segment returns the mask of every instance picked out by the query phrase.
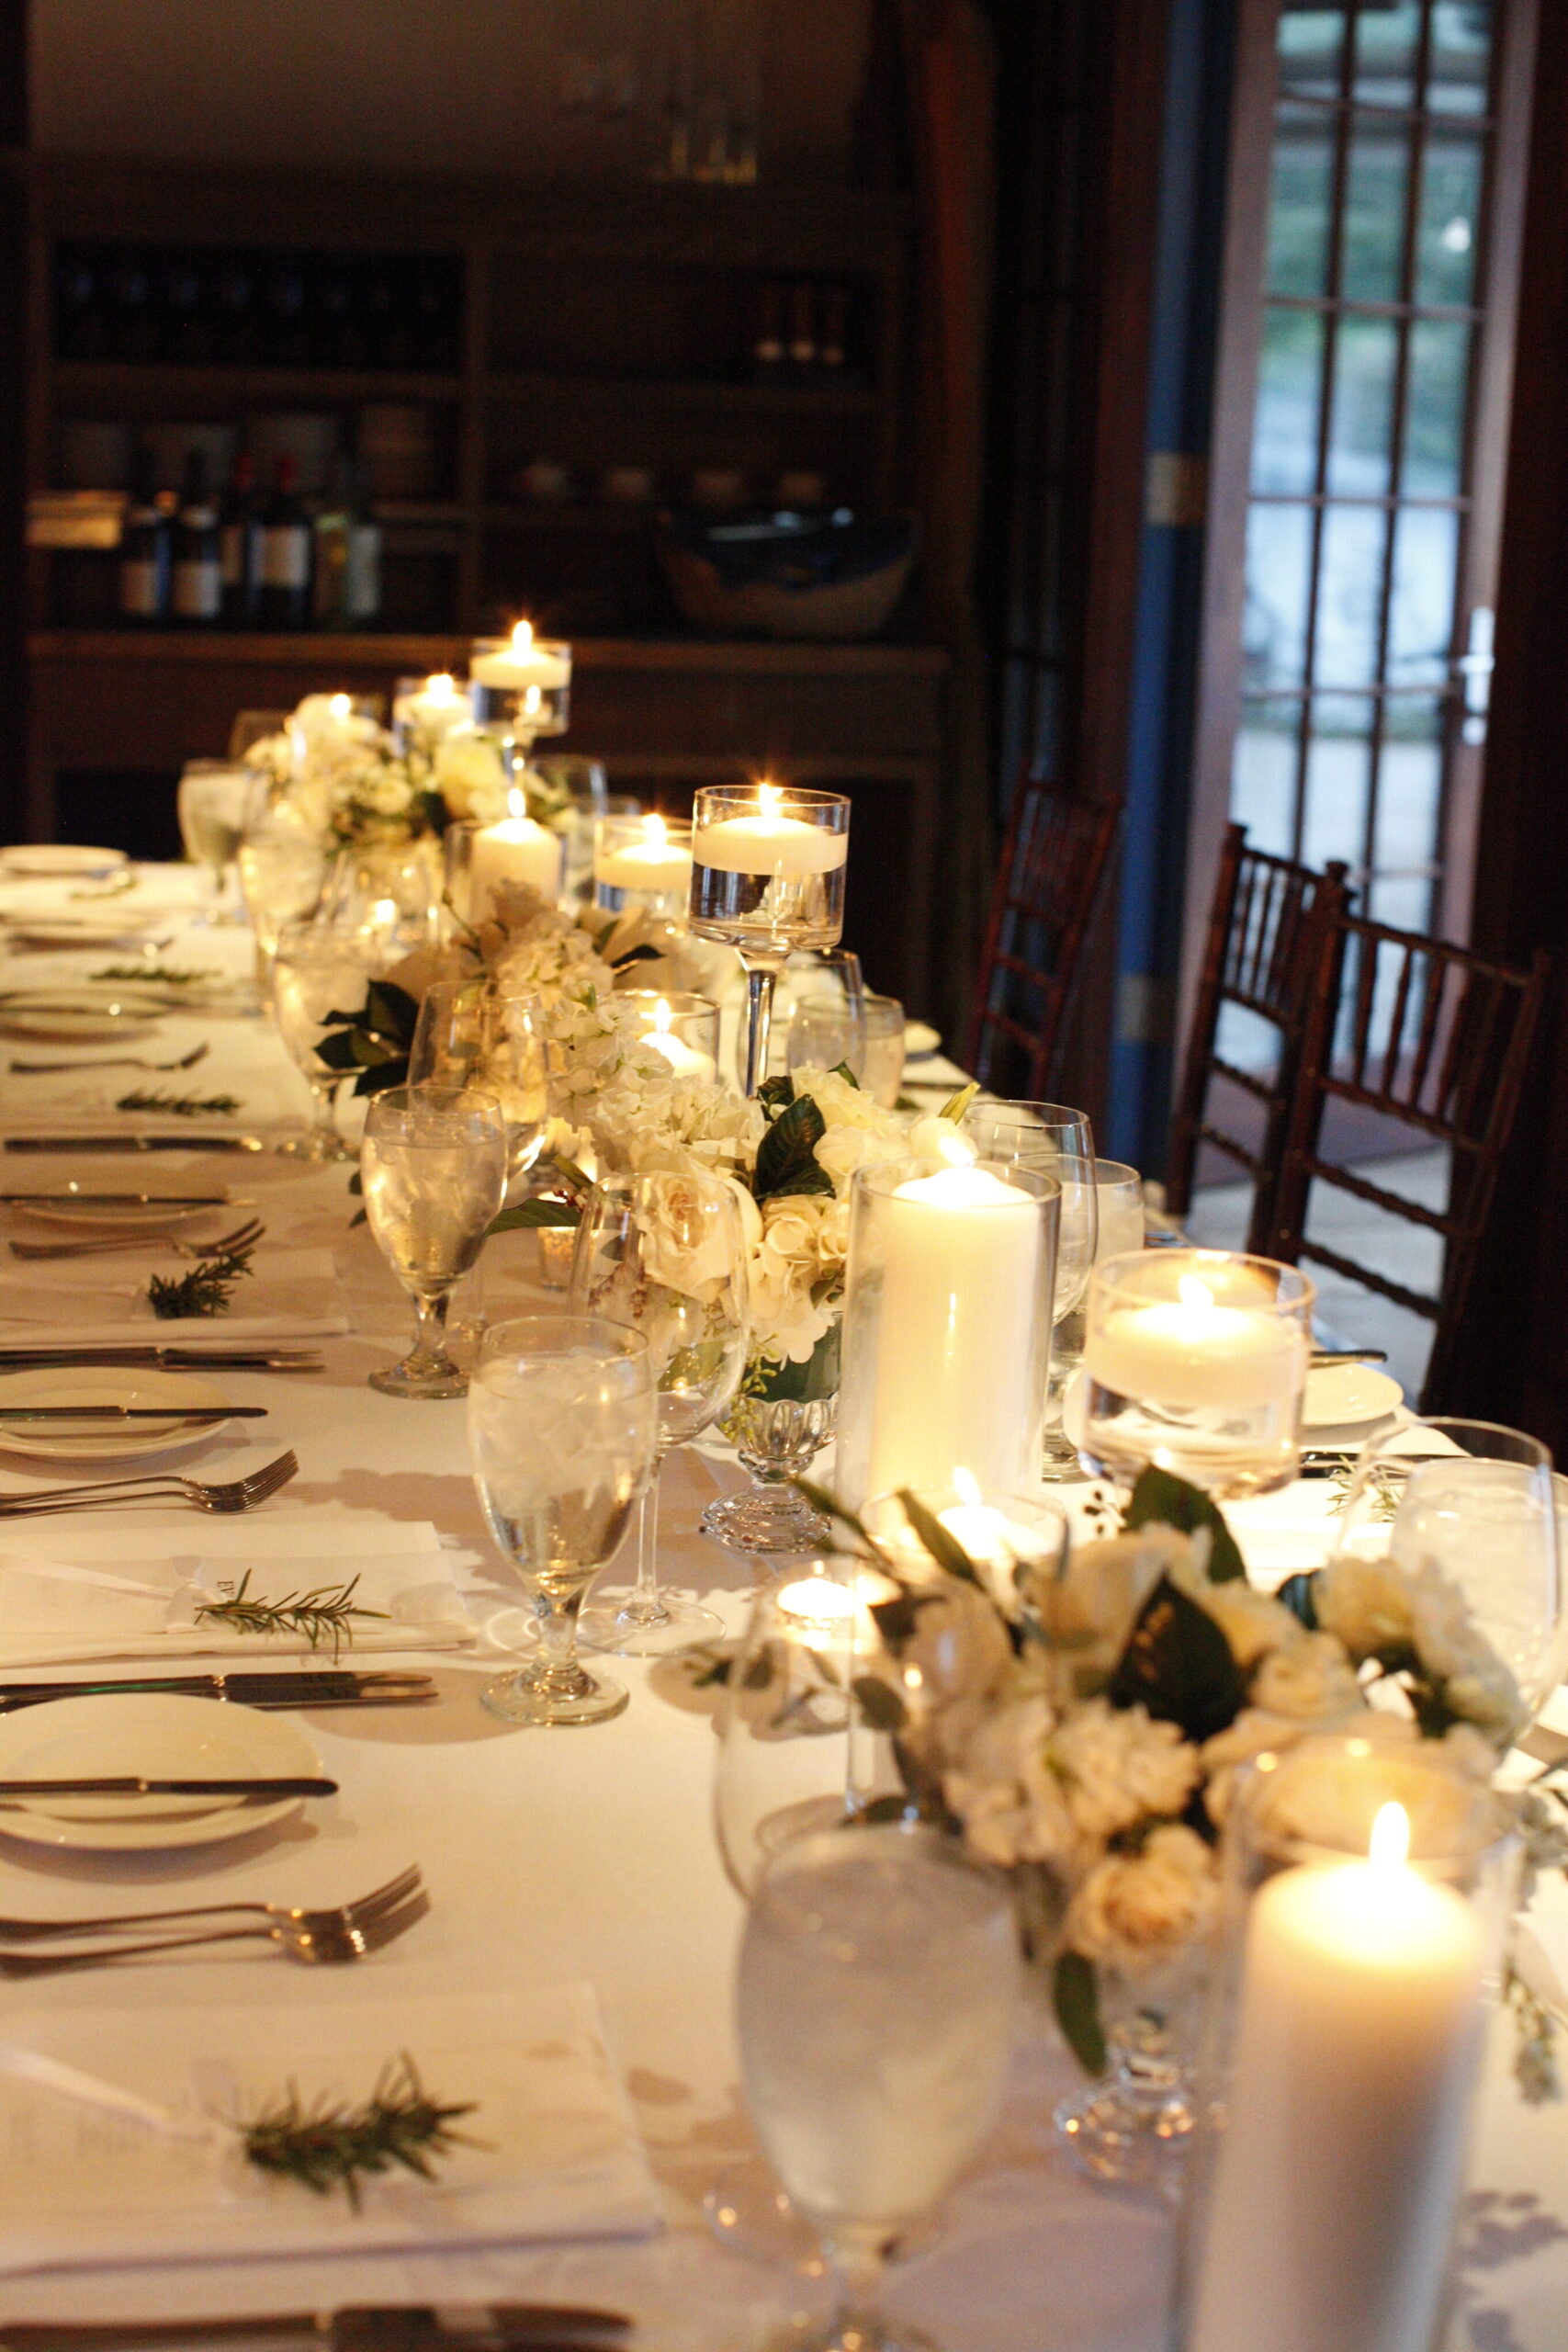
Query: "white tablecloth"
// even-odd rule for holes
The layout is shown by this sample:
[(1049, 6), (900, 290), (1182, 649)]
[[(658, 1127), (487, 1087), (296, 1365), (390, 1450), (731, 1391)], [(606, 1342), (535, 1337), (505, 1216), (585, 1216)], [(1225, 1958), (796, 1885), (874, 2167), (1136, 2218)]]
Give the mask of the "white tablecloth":
[[(434, 1901), (428, 1920), (363, 1968), (310, 1973), (272, 1955), (46, 1981), (51, 2004), (101, 2004), (107, 1989), (144, 2013), (149, 2034), (175, 2032), (182, 2007), (234, 2003), (241, 1969), (247, 2005), (320, 2008), (373, 1995), (586, 1979), (596, 1987), (663, 2195), (670, 2226), (656, 2242), (547, 2253), (88, 2271), (0, 2281), (0, 2321), (277, 2311), (348, 2302), (569, 2298), (612, 2303), (636, 2314), (635, 2346), (691, 2352), (748, 2346), (821, 2289), (721, 2250), (705, 2230), (696, 2201), (722, 2166), (754, 2149), (737, 2081), (729, 1989), (741, 1907), (722, 1874), (710, 1824), (714, 1709), (676, 1665), (615, 1661), (633, 1699), (618, 1721), (561, 1735), (506, 1730), (481, 1711), (475, 1692), (497, 1660), (431, 1657), (445, 1702), (423, 1711), (321, 1714), (308, 1725), (342, 1794), (283, 1830), (196, 1857), (58, 1859), (0, 1838), (0, 1913), (105, 1906), (98, 1894), (197, 1903), (222, 1893), (315, 1904), (369, 1888), (412, 1860), (423, 1864)], [(1036, 2014), (1022, 2039), (1009, 2109), (984, 2162), (951, 2199), (941, 2241), (895, 2273), (891, 2302), (954, 2352), (1157, 2352), (1170, 2220), (1157, 2199), (1089, 2187), (1052, 2148), (1049, 2109), (1073, 2070)], [(345, 1169), (299, 1174), (285, 1160), (175, 1159), (96, 1159), (91, 1171), (216, 1172), (261, 1203), (276, 1243), (335, 1250), (349, 1295), (355, 1334), (326, 1343), (327, 1371), (307, 1378), (225, 1374), (237, 1399), (268, 1406), (267, 1439), (297, 1449), (301, 1475), (271, 1509), (435, 1524), (463, 1563), (493, 1563), (467, 1467), (463, 1405), (395, 1402), (367, 1388), (366, 1373), (406, 1336), (408, 1313), (364, 1227), (350, 1231)], [(1568, 2308), (1568, 2109), (1526, 2109), (1506, 2078), (1507, 2036), (1500, 2035), (1480, 2129), (1452, 2352), (1562, 2352)], [(303, 1091), (260, 1023), (170, 1016), (141, 1052), (165, 1060), (207, 1036), (214, 1050), (187, 1080), (240, 1095), (242, 1122), (304, 1110)], [(752, 1580), (748, 1570), (694, 1532), (703, 1503), (739, 1476), (733, 1465), (683, 1453), (666, 1470), (661, 1523), (663, 1573), (740, 1624)], [(70, 1079), (5, 1079), (6, 1120), (98, 1115), (129, 1078), (106, 1071)], [(169, 961), (245, 965), (246, 933), (179, 931)], [(0, 987), (74, 977), (103, 958), (27, 956), (0, 972)], [(526, 1279), (527, 1236), (491, 1264), (492, 1298)], [(6, 1182), (49, 1182), (55, 1163), (11, 1159)], [(249, 1437), (211, 1441), (190, 1456), (216, 1468)], [(0, 1492), (35, 1484), (39, 1470), (5, 1457)], [(152, 868), (146, 886), (166, 906), (187, 878)], [(5, 2003), (38, 2002), (38, 1984), (3, 1989)]]

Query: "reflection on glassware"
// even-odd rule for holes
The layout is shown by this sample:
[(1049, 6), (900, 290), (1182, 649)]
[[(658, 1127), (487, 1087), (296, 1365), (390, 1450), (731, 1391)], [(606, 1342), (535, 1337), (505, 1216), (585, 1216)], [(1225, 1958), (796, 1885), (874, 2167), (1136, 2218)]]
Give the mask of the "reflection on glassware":
[(453, 1287), (478, 1257), (485, 1234), (504, 1199), (506, 1136), (501, 1108), (491, 1095), (468, 1090), (429, 1084), (385, 1091), (371, 1101), (361, 1149), (362, 1186), (371, 1232), (416, 1307), (415, 1342), (404, 1361), (369, 1375), (371, 1385), (394, 1396), (430, 1398), (462, 1396), (468, 1384), (445, 1346), (445, 1327)]
[(776, 974), (792, 950), (832, 947), (841, 935), (851, 805), (844, 796), (765, 783), (751, 786), (703, 787), (694, 795), (690, 928), (694, 934), (736, 947), (747, 970), (749, 986), (746, 1093), (754, 1096), (766, 1069), (769, 1029)]
[(248, 794), (254, 779), (249, 771), (230, 762), (195, 758), (184, 763), (177, 793), (177, 811), (185, 854), (191, 863), (207, 867), (212, 881), (211, 904), (199, 919), (210, 924), (243, 922), (243, 911), (225, 912), (223, 903), (228, 868), (236, 862), (244, 824)]
[(1498, 1425), (1438, 1417), (1398, 1430), (1362, 1447), (1336, 1530), (1336, 1553), (1366, 1559), (1387, 1555), (1412, 1577), (1432, 1567), (1465, 1600), (1476, 1631), (1489, 1643), (1518, 1690), (1515, 1736), (1537, 1716), (1568, 1668), (1568, 1610), (1565, 1606), (1562, 1516), (1564, 1483), (1553, 1477), (1551, 1453), (1533, 1436)]
[(468, 1392), (468, 1441), (476, 1487), (493, 1539), (527, 1589), (538, 1624), (538, 1650), (480, 1693), (486, 1709), (507, 1722), (564, 1726), (603, 1720), (622, 1712), (628, 1701), (625, 1687), (586, 1666), (575, 1654), (577, 1619), (584, 1589), (620, 1544), (635, 1500), (649, 1477), (658, 1425), (653, 1371), (645, 1337), (621, 1325), (573, 1315), (501, 1323), (487, 1332)]
[(571, 1306), (642, 1330), (648, 1339), (660, 1406), (656, 1464), (640, 1516), (636, 1584), (607, 1590), (583, 1617), (583, 1638), (596, 1646), (628, 1656), (661, 1655), (723, 1632), (715, 1613), (660, 1594), (657, 1575), (658, 1474), (669, 1451), (698, 1435), (725, 1412), (743, 1376), (750, 1327), (746, 1243), (735, 1188), (716, 1176), (660, 1174), (604, 1178), (591, 1195), (579, 1226), (572, 1267)]
[[(847, 1010), (855, 1039), (860, 1035), (859, 1010), (866, 994), (859, 956), (841, 946), (792, 952), (778, 975), (772, 1018), (766, 1077), (783, 1075), (788, 1066), (787, 1043), (795, 1004), (807, 996), (822, 997)], [(736, 1038), (735, 1070), (737, 1084), (745, 1088), (748, 1037), (743, 1028)]]
[(888, 2323), (875, 2306), (886, 2253), (933, 2205), (980, 2145), (1000, 2108), (1020, 1976), (1014, 1910), (1002, 1881), (968, 1864), (954, 1843), (919, 1826), (843, 1827), (793, 1842), (775, 1856), (760, 1879), (742, 1942), (736, 2011), (746, 2097), (766, 2153), (798, 2212), (818, 2233), (837, 2283), (837, 2309), (826, 2327), (789, 2334), (797, 2352), (893, 2352), (924, 2341)]
[(1111, 1258), (1094, 1266), (1090, 1278), (1085, 1347), (1087, 1408), (1084, 1457), (1099, 1474), (1130, 1484), (1150, 1464), (1167, 1469), (1222, 1498), (1272, 1490), (1295, 1476), (1315, 1286), (1297, 1270), (1259, 1257), (1197, 1250), (1161, 1250)]
[(407, 956), (434, 943), (438, 911), (437, 852), (434, 842), (423, 838), (399, 844), (344, 849), (334, 858), (321, 892), (319, 918), (325, 925), (364, 938), (379, 971), (385, 972)]
[(288, 1055), (310, 1086), (312, 1119), (308, 1136), (278, 1144), (280, 1154), (318, 1161), (355, 1158), (335, 1131), (334, 1108), (344, 1073), (325, 1064), (319, 1056), (330, 1014), (355, 1011), (364, 1003), (374, 958), (364, 941), (311, 922), (287, 925), (278, 934), (271, 964), (268, 997), (276, 1026)]
[(791, 1070), (807, 1066), (832, 1069), (845, 1065), (881, 1108), (894, 1109), (898, 1102), (904, 1062), (905, 1014), (903, 1005), (892, 998), (863, 990), (857, 1000), (809, 994), (797, 998), (791, 1019), (786, 1047), (786, 1063)]
[[(804, 1555), (831, 1541), (831, 1523), (796, 1491), (793, 1482), (807, 1474), (814, 1460), (833, 1436), (837, 1415), (840, 1322), (837, 1322), (817, 1345), (830, 1354), (830, 1385), (823, 1394), (793, 1396), (748, 1393), (737, 1397), (722, 1425), (752, 1484), (705, 1507), (700, 1524), (704, 1533), (740, 1552), (752, 1555)], [(815, 1357), (807, 1366), (783, 1365), (777, 1374), (761, 1375), (766, 1383), (794, 1374), (811, 1378)]]
[(638, 805), (635, 800), (609, 796), (605, 771), (601, 762), (577, 755), (547, 754), (536, 757), (531, 763), (547, 785), (566, 792), (571, 806), (567, 828), (563, 895), (573, 901), (586, 898), (592, 891), (594, 835), (599, 819), (613, 809), (636, 814)]

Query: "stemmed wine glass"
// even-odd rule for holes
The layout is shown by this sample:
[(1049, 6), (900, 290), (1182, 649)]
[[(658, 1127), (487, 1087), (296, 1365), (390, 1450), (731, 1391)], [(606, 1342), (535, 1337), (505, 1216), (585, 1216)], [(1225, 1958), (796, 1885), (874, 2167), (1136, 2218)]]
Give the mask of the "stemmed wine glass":
[(887, 2255), (932, 2208), (981, 2143), (1000, 2109), (1021, 1975), (1014, 1908), (1003, 1880), (967, 1862), (956, 1842), (919, 1825), (843, 1826), (788, 1843), (766, 1867), (758, 1883), (742, 1941), (736, 1994), (744, 2093), (765, 2152), (798, 2213), (818, 2234), (836, 2283), (836, 2308), (826, 2326), (788, 2334), (795, 2352), (917, 2352), (929, 2339), (890, 2324), (875, 2306)]
[(981, 1159), (1009, 1161), (1056, 1178), (1061, 1186), (1061, 1209), (1054, 1305), (1054, 1322), (1043, 1476), (1048, 1481), (1076, 1480), (1083, 1476), (1077, 1453), (1062, 1428), (1062, 1396), (1081, 1355), (1082, 1326), (1075, 1327), (1097, 1250), (1099, 1208), (1093, 1138), (1088, 1115), (1067, 1106), (1043, 1102), (977, 1102), (964, 1118), (964, 1130), (976, 1143)]
[(249, 788), (238, 854), (239, 874), (246, 911), (255, 937), (259, 974), (264, 981), (281, 931), (288, 924), (307, 920), (316, 910), (328, 870), (328, 855), (308, 821), (289, 801), (277, 796), (265, 778), (258, 776)]
[(582, 1638), (595, 1646), (626, 1656), (660, 1655), (722, 1634), (722, 1622), (710, 1611), (660, 1594), (657, 1576), (658, 1478), (666, 1455), (721, 1418), (736, 1394), (744, 1372), (750, 1331), (747, 1252), (739, 1204), (732, 1186), (711, 1175), (660, 1173), (604, 1178), (591, 1195), (579, 1226), (572, 1264), (571, 1304), (576, 1312), (601, 1315), (645, 1332), (658, 1391), (659, 1430), (653, 1472), (640, 1513), (635, 1586), (608, 1590), (583, 1617)]
[(250, 772), (231, 762), (203, 758), (186, 761), (177, 791), (177, 812), (183, 844), (188, 860), (209, 870), (212, 884), (210, 903), (198, 919), (209, 925), (243, 922), (243, 912), (225, 913), (223, 904), (227, 870), (237, 858), (244, 822), (247, 797), (253, 779)]
[(409, 1056), (408, 1082), (476, 1086), (498, 1101), (506, 1125), (508, 1182), (533, 1165), (541, 1149), (548, 1121), (547, 1056), (539, 1029), (537, 1000), (530, 995), (505, 995), (483, 980), (435, 983), (423, 998)]
[(832, 947), (841, 936), (851, 803), (844, 796), (766, 783), (702, 787), (694, 794), (689, 930), (736, 948), (748, 975), (748, 1034), (744, 1091), (754, 1096), (766, 1072), (769, 1032), (776, 976), (792, 950)]
[(370, 1385), (389, 1395), (424, 1398), (453, 1398), (467, 1393), (468, 1379), (447, 1352), (445, 1333), (452, 1290), (478, 1257), (486, 1231), (502, 1205), (506, 1183), (506, 1132), (501, 1108), (493, 1097), (473, 1091), (431, 1084), (389, 1090), (372, 1099), (361, 1149), (362, 1189), (372, 1234), (416, 1306), (415, 1342), (405, 1360), (369, 1375)]
[(607, 1719), (628, 1704), (625, 1687), (584, 1665), (575, 1648), (578, 1612), (586, 1586), (615, 1552), (652, 1464), (658, 1419), (652, 1361), (643, 1334), (592, 1317), (525, 1317), (495, 1326), (486, 1334), (469, 1391), (468, 1434), (475, 1483), (492, 1537), (530, 1593), (538, 1624), (538, 1652), (486, 1687), (480, 1700), (490, 1712), (513, 1723), (569, 1725)]
[(269, 997), (275, 1023), (283, 1044), (310, 1088), (312, 1124), (306, 1136), (288, 1139), (276, 1146), (282, 1155), (315, 1161), (352, 1159), (355, 1156), (336, 1133), (333, 1106), (344, 1073), (323, 1063), (319, 1053), (332, 1014), (355, 1010), (363, 1001), (375, 959), (365, 940), (308, 922), (286, 925), (277, 934), (269, 977)]

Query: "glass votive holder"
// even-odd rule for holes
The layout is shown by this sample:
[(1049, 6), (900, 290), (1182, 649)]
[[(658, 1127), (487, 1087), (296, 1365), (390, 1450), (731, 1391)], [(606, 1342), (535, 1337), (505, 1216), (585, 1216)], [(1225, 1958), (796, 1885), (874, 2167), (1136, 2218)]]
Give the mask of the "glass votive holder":
[(692, 991), (640, 989), (616, 990), (615, 1003), (632, 1006), (637, 1015), (641, 1042), (665, 1057), (676, 1075), (711, 1080), (716, 1077), (721, 1011), (715, 1002)]
[(1174, 2342), (1184, 2352), (1251, 2352), (1265, 2343), (1319, 2352), (1357, 2341), (1393, 2352), (1427, 2352), (1438, 2342), (1447, 2261), (1483, 2045), (1485, 1996), (1495, 1990), (1506, 1924), (1517, 1892), (1519, 1856), (1513, 1803), (1460, 1769), (1439, 1743), (1398, 1736), (1402, 1724), (1363, 1734), (1322, 1735), (1260, 1756), (1235, 1776), (1225, 1809), (1222, 1888), (1198, 2073), (1198, 2124), (1186, 2186), (1176, 2278)]
[[(1060, 1578), (1066, 1569), (1070, 1543), (1070, 1525), (1065, 1510), (1052, 1498), (1000, 1492), (984, 1487), (961, 1465), (946, 1487), (909, 1488), (912, 1498), (960, 1547), (981, 1576), (994, 1600), (1010, 1618), (1036, 1617), (1035, 1592)], [(920, 1536), (899, 1494), (874, 1496), (859, 1513), (863, 1525), (902, 1576), (918, 1582), (933, 1576), (943, 1566)]]
[(572, 650), (570, 643), (535, 639), (526, 623), (520, 623), (508, 638), (480, 638), (472, 642), (468, 686), (477, 725), (498, 725), (526, 741), (564, 733), (568, 728)]
[(689, 905), (692, 872), (692, 822), (666, 818), (657, 811), (604, 813), (596, 820), (593, 856), (594, 905), (613, 916), (637, 909), (667, 920), (682, 920)]
[(472, 724), (472, 710), (468, 688), (448, 673), (421, 677), (400, 677), (395, 684), (391, 709), (392, 731), (397, 751), (402, 757), (419, 752), (430, 758), (452, 729)]
[(847, 1258), (836, 1481), (839, 1493), (854, 1508), (876, 1494), (948, 1485), (961, 1466), (985, 1489), (1021, 1494), (1034, 1484), (1039, 1466), (1051, 1335), (1061, 1190), (1055, 1179), (1014, 1164), (978, 1162), (927, 1173), (913, 1160), (859, 1170), (853, 1177)]
[(454, 923), (472, 928), (488, 918), (497, 887), (509, 883), (525, 884), (553, 903), (560, 895), (566, 844), (562, 833), (527, 816), (525, 792), (519, 786), (510, 794), (510, 813), (493, 823), (482, 825), (467, 819), (448, 825), (442, 841), (443, 901)]
[(1258, 1257), (1190, 1249), (1132, 1252), (1096, 1262), (1089, 1279), (1084, 1348), (1087, 1393), (1081, 1456), (1097, 1473), (1130, 1484), (1148, 1465), (1159, 1466), (1219, 1497), (1241, 1497), (1287, 1485), (1297, 1472), (1303, 1401), (1310, 1356), (1314, 1283), (1296, 1269)]

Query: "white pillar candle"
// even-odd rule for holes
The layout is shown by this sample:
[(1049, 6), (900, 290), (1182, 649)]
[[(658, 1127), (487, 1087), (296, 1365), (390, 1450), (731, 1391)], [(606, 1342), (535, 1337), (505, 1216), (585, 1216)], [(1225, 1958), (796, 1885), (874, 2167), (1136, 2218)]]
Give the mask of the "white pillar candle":
[(1039, 1197), (982, 1168), (956, 1166), (899, 1183), (890, 1198), (879, 1203), (877, 1262), (862, 1268), (861, 1329), (853, 1329), (857, 1270), (852, 1257), (839, 1453), (840, 1486), (855, 1507), (874, 1494), (949, 1485), (960, 1464), (993, 1490), (1012, 1491), (1034, 1483), (1040, 1464), (1028, 1457), (1045, 1382), (1041, 1343), (1042, 1283), (1048, 1278), (1049, 1229)]
[(686, 896), (689, 891), (693, 857), (690, 847), (670, 840), (665, 820), (656, 812), (643, 817), (641, 836), (600, 852), (594, 862), (594, 879), (608, 888)]
[(1118, 1395), (1182, 1408), (1251, 1408), (1292, 1396), (1303, 1383), (1308, 1342), (1299, 1320), (1276, 1314), (1215, 1303), (1210, 1287), (1200, 1277), (1182, 1275), (1178, 1301), (1110, 1307), (1099, 1322), (1091, 1315), (1083, 1360), (1090, 1378)]
[(536, 641), (531, 624), (525, 620), (514, 624), (509, 642), (500, 650), (475, 654), (470, 661), (470, 682), (497, 691), (524, 695), (530, 687), (542, 692), (563, 688), (570, 683), (570, 659), (565, 648)]
[(1428, 2352), (1434, 2336), (1481, 2038), (1483, 1936), (1478, 1916), (1461, 1895), (1404, 1865), (1408, 1826), (1403, 1807), (1390, 1804), (1377, 1817), (1369, 1862), (1285, 1870), (1259, 1889), (1248, 1922), (1233, 2087), (1196, 2289), (1190, 2352)]
[(561, 837), (526, 817), (525, 795), (514, 790), (510, 797), (511, 814), (505, 820), (477, 831), (473, 836), (469, 878), (470, 920), (480, 922), (489, 915), (496, 888), (502, 883), (526, 883), (551, 900), (559, 894), (564, 845)]
[(829, 831), (781, 812), (784, 787), (764, 784), (759, 786), (757, 814), (725, 819), (694, 830), (693, 858), (697, 865), (726, 872), (799, 877), (830, 872), (843, 865), (847, 860), (848, 832)]

